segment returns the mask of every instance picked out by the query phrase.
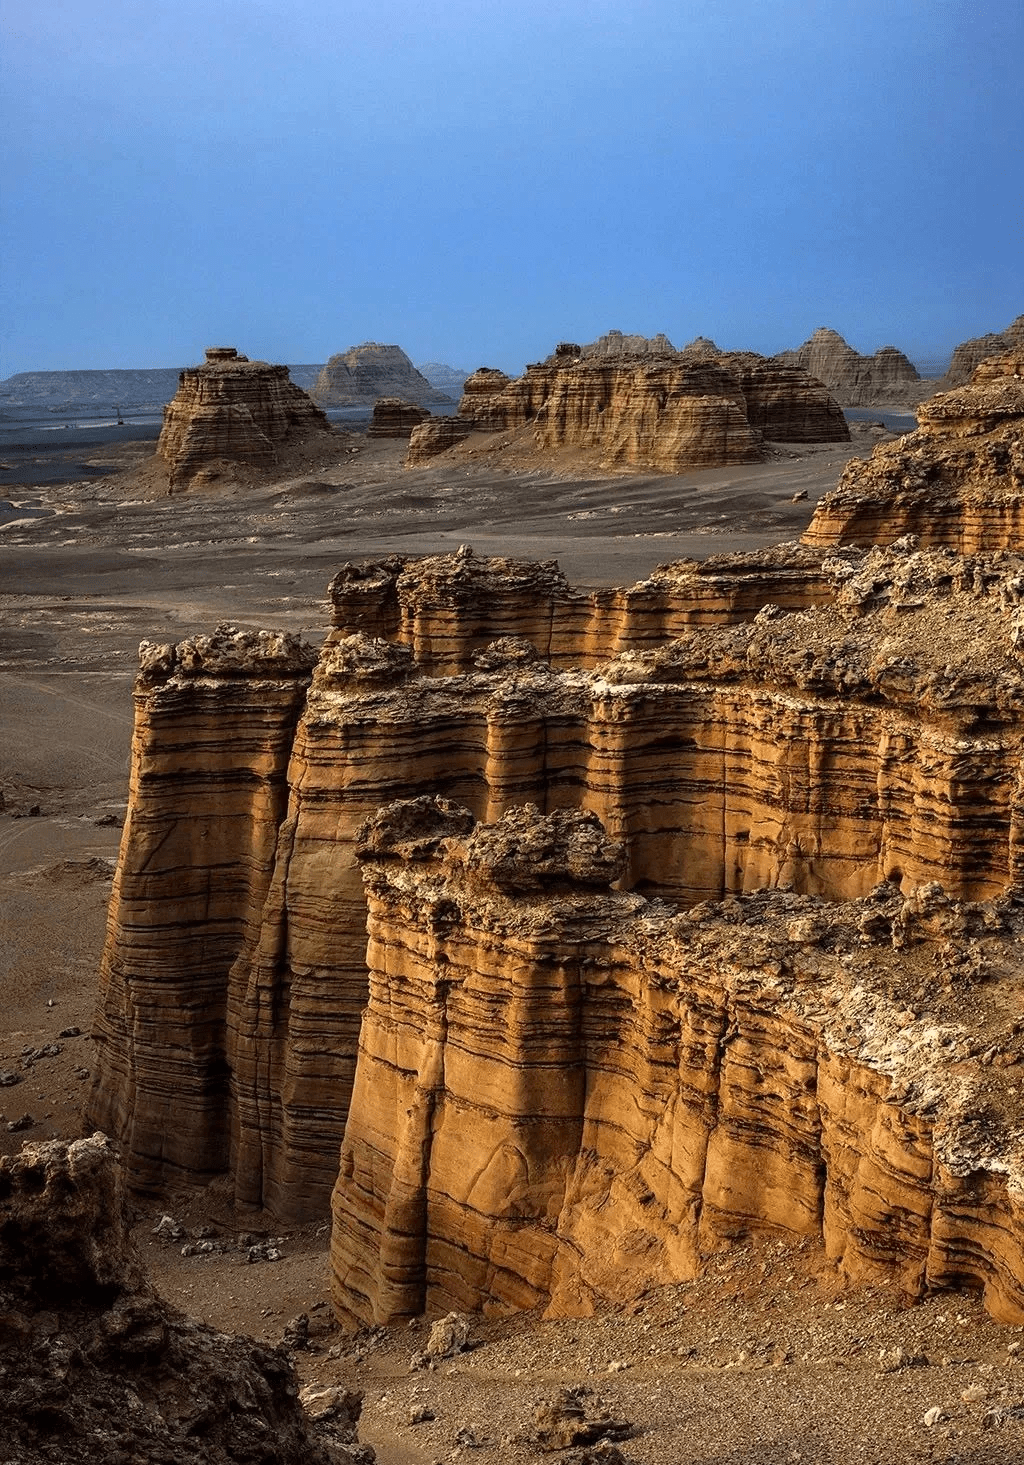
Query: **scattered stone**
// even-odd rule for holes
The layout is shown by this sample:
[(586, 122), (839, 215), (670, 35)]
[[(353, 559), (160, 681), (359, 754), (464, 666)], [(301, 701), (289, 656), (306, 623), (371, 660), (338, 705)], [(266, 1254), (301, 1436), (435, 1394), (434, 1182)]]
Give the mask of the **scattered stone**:
[(187, 1234), (183, 1225), (178, 1221), (169, 1215), (165, 1214), (158, 1221), (151, 1234), (167, 1242), (177, 1242), (183, 1240)]
[(927, 1410), (923, 1417), (922, 1422), (926, 1427), (931, 1428), (947, 1417), (942, 1408), (938, 1406), (933, 1406)]
[(16, 1119), (8, 1122), (6, 1127), (8, 1132), (13, 1133), (24, 1131), (36, 1126), (37, 1122), (31, 1114), (26, 1112)]
[(23, 1081), (23, 1075), (7, 1070), (0, 1070), (0, 1087), (8, 1087), (13, 1086)]
[(81, 1029), (75, 1025), (64, 1029), (59, 1032), (58, 1037), (64, 1039), (77, 1037), (81, 1035)]
[(425, 1351), (427, 1357), (436, 1359), (451, 1357), (467, 1349), (470, 1330), (470, 1319), (464, 1315), (452, 1312), (433, 1323)]
[(285, 1347), (294, 1350), (306, 1350), (309, 1345), (309, 1316), (305, 1313), (301, 1313), (287, 1323), (283, 1331), (282, 1340)]
[(419, 1424), (433, 1421), (436, 1417), (433, 1409), (426, 1405), (411, 1406), (408, 1413), (408, 1422), (411, 1427)]
[(542, 1452), (548, 1453), (566, 1449), (576, 1445), (592, 1445), (603, 1439), (610, 1440), (625, 1438), (633, 1431), (629, 1421), (615, 1419), (602, 1407), (598, 1406), (599, 1412), (588, 1418), (585, 1402), (591, 1391), (584, 1386), (573, 1389), (562, 1389), (555, 1401), (544, 1401), (535, 1408), (533, 1416), (535, 1428), (534, 1439)]

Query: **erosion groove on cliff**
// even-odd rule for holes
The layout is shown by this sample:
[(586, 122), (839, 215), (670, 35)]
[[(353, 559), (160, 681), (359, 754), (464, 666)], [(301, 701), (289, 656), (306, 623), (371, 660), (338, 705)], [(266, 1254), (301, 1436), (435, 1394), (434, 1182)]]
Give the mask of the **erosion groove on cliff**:
[(428, 794), (454, 799), (478, 820), (497, 820), (512, 806), (591, 811), (624, 849), (622, 888), (684, 908), (769, 888), (826, 901), (866, 899), (880, 881), (907, 895), (936, 881), (956, 900), (997, 900), (1021, 881), (1021, 638), (1024, 561), (1006, 552), (965, 557), (902, 540), (885, 548), (826, 551), (803, 546), (666, 567), (631, 589), (584, 594), (567, 585), (555, 564), (479, 560), (467, 547), (450, 556), (347, 567), (332, 584), (335, 625), (319, 654), (286, 637), (224, 629), (176, 647), (144, 647), (138, 686), (130, 804), (110, 913), (96, 1028), (99, 1048), (88, 1117), (121, 1140), (132, 1185), (152, 1191), (230, 1171), (236, 1196), (293, 1222), (322, 1214), (331, 1191), (357, 1069), (360, 1024), (367, 997), (366, 904), (356, 854), (360, 825), (390, 801)]
[(334, 1198), (333, 1292), (336, 1308), (363, 1321), (396, 1320), (428, 1309), (545, 1306), (553, 1313), (588, 1311), (599, 1301), (625, 1301), (654, 1283), (693, 1276), (706, 1252), (761, 1228), (819, 1237), (850, 1281), (893, 1281), (907, 1293), (966, 1283), (983, 1289), (989, 1310), (1008, 1321), (1024, 1321), (1024, 1203), (1021, 1198), (1021, 1105), (1007, 1068), (1022, 1056), (1015, 1002), (1024, 902), (1006, 899), (983, 907), (952, 902), (933, 884), (904, 897), (887, 881), (862, 900), (829, 905), (797, 894), (764, 891), (680, 913), (634, 894), (600, 890), (624, 857), (591, 814), (517, 809), (483, 828), (449, 802), (423, 799), (383, 809), (360, 834), (369, 906), (370, 990), (351, 1111)]

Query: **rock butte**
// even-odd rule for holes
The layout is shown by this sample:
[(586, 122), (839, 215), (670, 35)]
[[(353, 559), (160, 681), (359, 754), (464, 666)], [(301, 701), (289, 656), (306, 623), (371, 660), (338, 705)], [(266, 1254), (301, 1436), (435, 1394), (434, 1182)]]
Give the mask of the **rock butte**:
[(949, 370), (939, 385), (945, 389), (950, 389), (967, 383), (975, 369), (983, 361), (990, 357), (1024, 350), (1024, 315), (1020, 315), (1002, 332), (988, 334), (965, 341), (956, 347), (953, 353)]
[(778, 353), (773, 359), (780, 364), (803, 367), (824, 384), (844, 406), (865, 406), (874, 404), (915, 403), (930, 389), (927, 383), (922, 383), (917, 370), (903, 352), (892, 346), (885, 346), (870, 356), (860, 354), (850, 346), (838, 332), (827, 328), (820, 328), (796, 350)]
[(335, 435), (326, 418), (305, 393), (290, 381), (287, 367), (249, 359), (230, 347), (207, 348), (205, 364), (181, 371), (177, 394), (164, 410), (163, 427), (157, 444), (157, 457), (166, 463), (172, 491), (213, 480), (239, 462), (260, 470), (278, 467), (283, 453), (313, 444), (317, 447), (329, 446)]
[[(1012, 1132), (1020, 1114), (1002, 1063), (1017, 1062), (1017, 905), (1022, 853), (1020, 625), (1024, 561), (1009, 553), (965, 557), (906, 541), (838, 552), (796, 546), (665, 567), (633, 588), (584, 594), (569, 587), (555, 565), (457, 555), (347, 567), (331, 586), (336, 625), (318, 654), (288, 636), (231, 630), (141, 652), (130, 797), (104, 955), (90, 1120), (120, 1139), (131, 1184), (149, 1191), (230, 1173), (236, 1197), (294, 1221), (321, 1214), (335, 1183), (335, 1306), (367, 1320), (462, 1299), (586, 1308), (598, 1297), (692, 1273), (704, 1244), (763, 1227), (824, 1236), (852, 1278), (883, 1271), (910, 1289), (964, 1279), (982, 1286), (997, 1315), (1024, 1320)], [(529, 803), (546, 815), (596, 815), (623, 854), (567, 868), (540, 815), (513, 815), (521, 869), (497, 905), (475, 908), (471, 853), (434, 869), (437, 829), (403, 840), (372, 833), (381, 806), (429, 793), (466, 808), (443, 836), (481, 845), (472, 820), (497, 821)], [(568, 1022), (578, 1055), (552, 1129), (534, 1055)], [(519, 1179), (534, 1163), (513, 1141), (536, 1094), (538, 1146), (554, 1145), (532, 1201)], [(458, 1114), (474, 1187), (439, 1200)], [(998, 1150), (972, 1151), (968, 1190), (958, 1189), (967, 1139), (989, 1111), (1000, 1114)], [(581, 869), (607, 884), (622, 859), (619, 893), (591, 889), (577, 919), (561, 898)], [(601, 1258), (624, 1257), (648, 1213), (651, 1266), (630, 1262), (616, 1282)], [(758, 1095), (719, 1096), (727, 1046)], [(445, 1121), (445, 1143), (427, 1156), (403, 1116), (409, 1101), (431, 1134)], [(788, 935), (742, 942), (744, 961), (722, 935), (738, 921)], [(657, 987), (629, 929), (656, 933)], [(487, 1003), (446, 1016), (448, 981), (454, 1002), (487, 985)], [(368, 975), (360, 855), (366, 859), (372, 923)], [(978, 1219), (950, 1238), (947, 1200)], [(950, 992), (981, 1017), (942, 1016)], [(605, 1059), (593, 1059), (578, 1033), (600, 1033)], [(930, 1053), (929, 1109), (914, 1086)], [(464, 1095), (486, 1097), (478, 1129)], [(414, 1151), (425, 1156), (419, 1191), (410, 1178)], [(919, 1021), (918, 1047), (892, 1035)], [(701, 937), (695, 964), (679, 930)], [(606, 849), (605, 835), (588, 823), (590, 848)], [(429, 965), (432, 997), (410, 955)]]
[(573, 343), (563, 343), (547, 361), (529, 366), (523, 376), (513, 381), (493, 368), (482, 368), (467, 379), (456, 419), (430, 419), (412, 432), (406, 464), (415, 467), (478, 433), (527, 435), (540, 451), (570, 447), (595, 456), (604, 467), (645, 467), (666, 471), (760, 461), (766, 456), (766, 440), (800, 442), (849, 441), (849, 432), (840, 408), (824, 387), (800, 367), (782, 366), (752, 353), (668, 352), (658, 355), (605, 351), (589, 355)]
[(323, 407), (370, 406), (380, 397), (399, 397), (404, 401), (429, 406), (448, 404), (454, 399), (431, 384), (415, 367), (403, 350), (397, 345), (367, 342), (330, 357), (321, 372), (311, 393), (313, 400)]
[(974, 369), (969, 384), (936, 395), (918, 408), (919, 427), (915, 432), (875, 448), (869, 461), (852, 460), (845, 468), (836, 489), (820, 501), (804, 540), (809, 545), (889, 543), (910, 531), (926, 546), (948, 546), (964, 553), (1018, 548), (1024, 540), (1024, 350), (986, 359)]

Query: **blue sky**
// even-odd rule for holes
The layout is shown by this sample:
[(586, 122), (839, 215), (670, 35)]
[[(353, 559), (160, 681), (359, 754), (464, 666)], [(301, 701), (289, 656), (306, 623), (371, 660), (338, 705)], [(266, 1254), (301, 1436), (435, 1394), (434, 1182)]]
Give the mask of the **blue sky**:
[(968, 336), (1003, 327), (1024, 308), (1024, 5), (1014, 0), (790, 0), (383, 0), (355, 5), (345, 0), (4, 0), (0, 119), (3, 158), (0, 377), (24, 370), (179, 365), (200, 359), (205, 344), (231, 343), (255, 358), (313, 363), (368, 338), (401, 344), (414, 359), (519, 369), (564, 339), (589, 340), (607, 329), (668, 334), (677, 346), (702, 333), (725, 347), (775, 352), (830, 324), (865, 352), (892, 342), (926, 363)]

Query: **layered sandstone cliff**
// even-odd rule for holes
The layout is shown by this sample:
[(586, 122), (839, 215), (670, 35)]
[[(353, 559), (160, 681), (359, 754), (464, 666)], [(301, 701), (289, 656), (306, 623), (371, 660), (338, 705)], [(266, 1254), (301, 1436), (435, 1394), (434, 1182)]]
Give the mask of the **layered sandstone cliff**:
[(978, 365), (991, 357), (1024, 352), (1024, 314), (1016, 318), (1004, 331), (986, 334), (959, 344), (954, 350), (948, 372), (938, 385), (943, 391), (967, 384)]
[(863, 355), (850, 346), (839, 333), (828, 328), (820, 328), (798, 349), (779, 353), (774, 359), (778, 364), (804, 368), (827, 387), (844, 406), (867, 406), (877, 404), (912, 403), (920, 400), (928, 388), (920, 383), (919, 373), (904, 353), (892, 346), (884, 346), (871, 355)]
[(414, 429), (430, 417), (428, 409), (414, 403), (407, 402), (398, 397), (382, 397), (375, 402), (372, 420), (368, 432), (369, 437), (400, 438), (409, 438)]
[(249, 360), (230, 347), (208, 348), (204, 365), (182, 370), (177, 393), (165, 409), (156, 455), (168, 465), (171, 489), (187, 488), (191, 482), (211, 478), (239, 463), (259, 470), (278, 466), (283, 453), (310, 445), (317, 449), (329, 445), (334, 434), (326, 418), (305, 393), (290, 381), (287, 367)]
[(1019, 548), (1024, 542), (1024, 352), (985, 359), (975, 370), (968, 385), (938, 394), (918, 409), (919, 429), (889, 444), (878, 445), (868, 461), (853, 460), (846, 466), (836, 489), (820, 501), (804, 540), (809, 545), (888, 543), (910, 532), (925, 546), (948, 546), (966, 553)]
[(379, 397), (395, 397), (424, 406), (450, 404), (453, 398), (430, 383), (413, 365), (410, 359), (398, 345), (366, 342), (345, 352), (331, 356), (323, 368), (311, 393), (313, 400), (322, 407), (371, 406)]
[(356, 1083), (333, 1204), (332, 1285), (336, 1309), (364, 1321), (398, 1320), (429, 1309), (545, 1306), (551, 1313), (589, 1311), (599, 1301), (623, 1302), (654, 1284), (694, 1276), (708, 1251), (757, 1231), (820, 1237), (849, 1281), (895, 1282), (906, 1295), (948, 1286), (976, 1285), (997, 1318), (1024, 1323), (1024, 1106), (1013, 1075), (1023, 1053), (1013, 994), (1020, 979), (1021, 904), (961, 905), (930, 885), (907, 897), (885, 883), (862, 900), (829, 905), (794, 894), (761, 893), (682, 913), (606, 887), (622, 870), (623, 855), (591, 814), (516, 809), (485, 827), (448, 801), (423, 799), (386, 808), (359, 832), (369, 907), (370, 985)]
[(824, 387), (801, 368), (783, 366), (751, 353), (721, 353), (713, 351), (627, 353), (613, 349), (591, 353), (571, 343), (563, 343), (547, 361), (530, 366), (515, 382), (486, 367), (467, 379), (455, 426), (426, 423), (411, 438), (407, 466), (419, 465), (474, 432), (529, 435), (533, 446), (542, 453), (571, 447), (609, 467), (643, 467), (675, 472), (693, 468), (757, 461), (766, 456), (765, 441), (848, 441), (849, 432), (840, 408)]
[(624, 885), (682, 906), (770, 887), (835, 901), (864, 898), (881, 879), (907, 893), (936, 880), (956, 899), (996, 899), (1022, 878), (1020, 616), (1024, 566), (1014, 555), (962, 557), (905, 544), (825, 555), (806, 549), (669, 567), (636, 587), (588, 597), (570, 590), (554, 565), (479, 561), (468, 552), (409, 565), (399, 560), (346, 571), (332, 587), (338, 623), (317, 658), (287, 638), (221, 636), (145, 651), (137, 692), (131, 802), (111, 908), (97, 1025), (98, 1051), (89, 1118), (120, 1138), (133, 1185), (153, 1189), (230, 1171), (238, 1198), (296, 1220), (319, 1214), (332, 1185), (357, 1065), (359, 1023), (366, 999), (365, 906), (357, 860), (360, 824), (388, 801), (428, 793), (455, 799), (479, 819), (496, 819), (514, 805), (591, 810), (625, 847)]

